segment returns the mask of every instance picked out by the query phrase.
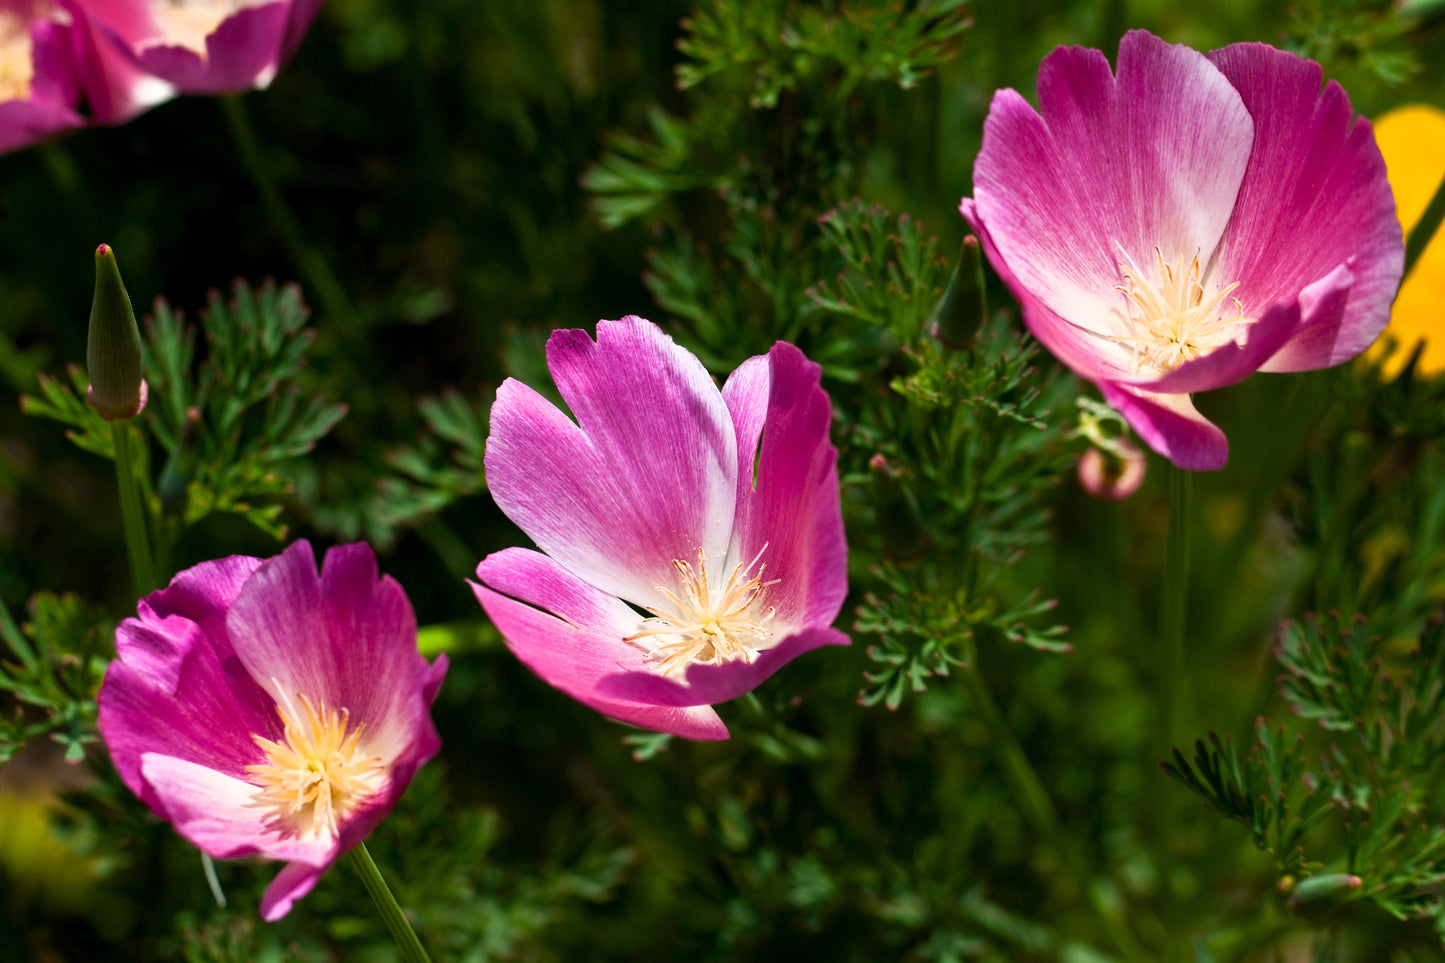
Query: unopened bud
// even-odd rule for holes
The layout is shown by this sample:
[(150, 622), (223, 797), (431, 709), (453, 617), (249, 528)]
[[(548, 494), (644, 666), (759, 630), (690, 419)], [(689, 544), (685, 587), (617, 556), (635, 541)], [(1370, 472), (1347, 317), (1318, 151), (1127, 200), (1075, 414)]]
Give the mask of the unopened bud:
[(885, 553), (890, 558), (904, 560), (915, 558), (922, 554), (931, 543), (931, 537), (924, 523), (915, 498), (905, 485), (903, 471), (889, 464), (879, 453), (869, 461), (876, 515)]
[(1327, 916), (1343, 903), (1354, 897), (1364, 883), (1360, 877), (1350, 874), (1323, 874), (1306, 878), (1297, 884), (1288, 901), (1289, 908), (1301, 917), (1317, 919)]
[(986, 297), (980, 247), (976, 237), (968, 235), (963, 240), (959, 259), (944, 294), (929, 316), (930, 332), (945, 346), (958, 350), (966, 349), (986, 318)]
[(147, 398), (147, 387), (143, 377), (140, 336), (134, 313), (112, 250), (106, 243), (96, 249), (96, 284), (89, 325), (87, 349), (87, 368), (90, 381), (86, 399), (104, 419), (109, 420), (133, 418), (144, 408)]
[(1130, 439), (1120, 437), (1111, 440), (1108, 450), (1092, 446), (1083, 453), (1078, 464), (1078, 476), (1081, 486), (1095, 498), (1118, 501), (1128, 498), (1138, 490), (1145, 476), (1147, 465), (1146, 456)]

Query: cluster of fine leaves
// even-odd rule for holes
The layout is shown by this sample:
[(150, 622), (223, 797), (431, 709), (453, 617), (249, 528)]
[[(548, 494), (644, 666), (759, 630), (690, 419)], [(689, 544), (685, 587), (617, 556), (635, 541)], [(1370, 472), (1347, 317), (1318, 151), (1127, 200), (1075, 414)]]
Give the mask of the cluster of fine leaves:
[[(229, 300), (214, 290), (200, 318), (201, 351), (198, 359), (198, 330), (161, 298), (144, 324), (143, 359), (150, 400), (136, 423), (152, 437), (165, 459), (158, 476), (153, 478), (145, 458), (139, 471), (152, 512), (163, 513), (172, 544), (180, 531), (214, 512), (236, 513), (277, 539), (285, 537), (281, 504), (294, 488), (286, 470), (334, 427), (347, 409), (304, 389), (305, 356), (314, 338), (298, 286), (266, 283), (257, 288), (237, 280)], [(78, 367), (71, 366), (69, 383), (41, 375), (39, 395), (22, 399), (26, 413), (55, 419), (71, 427), (68, 435), (80, 448), (113, 459), (112, 429), (84, 400), (86, 377)]]
[(858, 507), (870, 524), (854, 527), (853, 548), (871, 554), (873, 583), (858, 611), (855, 630), (878, 641), (867, 652), (878, 667), (868, 672), (860, 702), (897, 708), (906, 692), (924, 692), (930, 677), (948, 675), (950, 665), (971, 662), (978, 632), (991, 641), (1021, 642), (1045, 651), (1067, 651), (1062, 626), (1038, 623), (1054, 602), (1006, 582), (1009, 568), (1046, 537), (1047, 514), (1042, 499), (1072, 462), (1062, 415), (1071, 412), (1076, 386), (1066, 374), (1046, 373), (1036, 365), (1038, 349), (1006, 312), (988, 313), (976, 264), (960, 265), (949, 287), (953, 263), (937, 254), (937, 241), (912, 218), (854, 200), (830, 211), (821, 221), (825, 241), (836, 251), (838, 271), (812, 288), (809, 296), (889, 358), (887, 394), (849, 396), (856, 406), (843, 415), (844, 471), (867, 496)]
[(83, 759), (87, 746), (97, 741), (95, 692), (107, 664), (109, 626), (100, 613), (74, 596), (40, 592), (31, 599), (28, 608), (29, 620), (19, 627), (1, 602), (0, 612), (0, 693), (8, 693), (18, 703), (12, 717), (0, 717), (0, 765), (9, 760), (26, 742), (45, 734), (64, 747), (66, 760), (73, 763)]
[(1328, 738), (1286, 737), (1283, 727), (1259, 720), (1255, 745), (1242, 757), (1233, 745), (1214, 736), (1198, 742), (1192, 763), (1179, 752), (1165, 770), (1205, 799), (1210, 808), (1249, 827), (1255, 845), (1271, 856), (1291, 909), (1302, 915), (1317, 917), (1323, 908), (1298, 876), (1349, 882), (1329, 891), (1331, 911), (1347, 902), (1367, 900), (1398, 919), (1429, 918), (1438, 926), (1445, 917), (1445, 809), (1440, 802), (1441, 715), (1445, 713), (1445, 622), (1437, 613), (1410, 644), (1381, 637), (1366, 620), (1308, 617), (1285, 625), (1275, 655), (1285, 671), (1280, 678), (1281, 693), (1297, 717), (1322, 729)]

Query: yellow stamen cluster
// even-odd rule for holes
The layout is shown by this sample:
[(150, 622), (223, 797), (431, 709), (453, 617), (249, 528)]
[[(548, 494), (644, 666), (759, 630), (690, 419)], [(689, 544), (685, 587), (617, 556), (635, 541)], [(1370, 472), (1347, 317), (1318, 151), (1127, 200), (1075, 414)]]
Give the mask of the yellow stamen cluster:
[(1150, 367), (1162, 372), (1172, 371), (1187, 362), (1199, 358), (1236, 339), (1239, 326), (1252, 323), (1256, 319), (1243, 317), (1243, 304), (1236, 298), (1231, 298), (1236, 314), (1221, 316), (1220, 307), (1238, 286), (1238, 281), (1227, 285), (1206, 300), (1205, 291), (1200, 281), (1201, 270), (1197, 253), (1186, 267), (1182, 256), (1171, 265), (1164, 260), (1162, 252), (1155, 248), (1159, 282), (1157, 286), (1142, 277), (1143, 272), (1131, 265), (1119, 265), (1125, 282), (1116, 288), (1128, 301), (1128, 321), (1136, 333), (1114, 339), (1136, 349), (1139, 368)]
[(716, 593), (710, 588), (703, 551), (699, 548), (697, 569), (686, 561), (672, 560), (679, 577), (682, 592), (678, 593), (661, 586), (657, 588), (671, 603), (670, 610), (648, 608), (650, 615), (626, 641), (636, 643), (646, 639), (672, 639), (648, 649), (648, 657), (658, 662), (657, 671), (663, 675), (684, 672), (690, 664), (714, 665), (737, 660), (751, 663), (760, 649), (773, 636), (769, 626), (774, 614), (772, 610), (759, 612), (759, 598), (764, 589), (780, 580), (763, 581), (764, 565), (758, 567), (757, 575), (747, 576), (762, 554), (750, 564), (735, 566), (722, 590)]
[(384, 779), (384, 766), (380, 758), (364, 756), (358, 748), (364, 725), (358, 725), (348, 733), (349, 710), (314, 706), (305, 695), (298, 696), (302, 709), (300, 721), (279, 704), (277, 710), (284, 727), (284, 742), (276, 742), (255, 734), (253, 739), (266, 755), (267, 763), (245, 767), (248, 775), (258, 788), (257, 802), (270, 808), (287, 829), (302, 837), (337, 837), (340, 819), (378, 791)]
[(30, 97), (33, 72), (32, 43), (28, 24), (20, 17), (10, 12), (0, 11), (0, 101), (25, 100)]

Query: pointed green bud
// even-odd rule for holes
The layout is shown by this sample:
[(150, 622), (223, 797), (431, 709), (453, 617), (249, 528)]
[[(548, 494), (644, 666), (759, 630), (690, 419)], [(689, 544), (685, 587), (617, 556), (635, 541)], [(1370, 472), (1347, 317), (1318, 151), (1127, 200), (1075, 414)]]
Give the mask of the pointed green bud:
[(86, 400), (107, 420), (133, 418), (144, 408), (147, 398), (147, 387), (143, 377), (140, 336), (134, 313), (112, 250), (106, 243), (96, 249), (96, 284), (89, 326), (87, 349), (87, 368), (90, 379)]
[(885, 553), (890, 559), (905, 560), (916, 558), (928, 549), (932, 539), (924, 523), (916, 500), (905, 484), (905, 472), (889, 464), (882, 454), (876, 454), (869, 462), (874, 504)]
[(1331, 914), (1335, 909), (1355, 896), (1362, 887), (1362, 878), (1351, 874), (1323, 874), (1306, 878), (1296, 885), (1288, 901), (1289, 908), (1300, 916), (1311, 919), (1321, 919)]
[(987, 311), (981, 251), (976, 237), (969, 235), (963, 239), (960, 257), (944, 294), (929, 316), (930, 332), (945, 346), (959, 351), (967, 348), (986, 318)]

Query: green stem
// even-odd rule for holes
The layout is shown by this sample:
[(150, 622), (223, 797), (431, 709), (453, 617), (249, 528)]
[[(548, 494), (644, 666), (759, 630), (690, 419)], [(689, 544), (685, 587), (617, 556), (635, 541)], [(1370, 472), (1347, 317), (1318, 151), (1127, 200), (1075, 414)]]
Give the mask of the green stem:
[(118, 419), (111, 422), (114, 447), (118, 491), (133, 588), (138, 599), (158, 587), (150, 545), (144, 510), (135, 472), (130, 444), (129, 420)]
[(1189, 580), (1193, 476), (1191, 472), (1171, 465), (1169, 523), (1160, 613), (1159, 643), (1160, 647), (1160, 680), (1157, 686), (1159, 729), (1163, 744), (1160, 758), (1166, 758), (1177, 737), (1184, 697), (1184, 648)]
[(296, 264), (344, 335), (352, 336), (359, 330), (359, 316), (323, 257), (307, 243), (299, 222), (279, 191), (261, 154), (258, 142), (239, 94), (219, 97), (233, 137), (270, 218)]
[(1437, 232), (1445, 216), (1445, 179), (1442, 179), (1426, 208), (1407, 238), (1403, 276), (1407, 278), (1421, 255)]
[(351, 850), (348, 856), (352, 866), (361, 878), (399, 949), (404, 960), (408, 963), (430, 963), (430, 958), (423, 947), (398, 903), (385, 882), (365, 846), (362, 842)]

